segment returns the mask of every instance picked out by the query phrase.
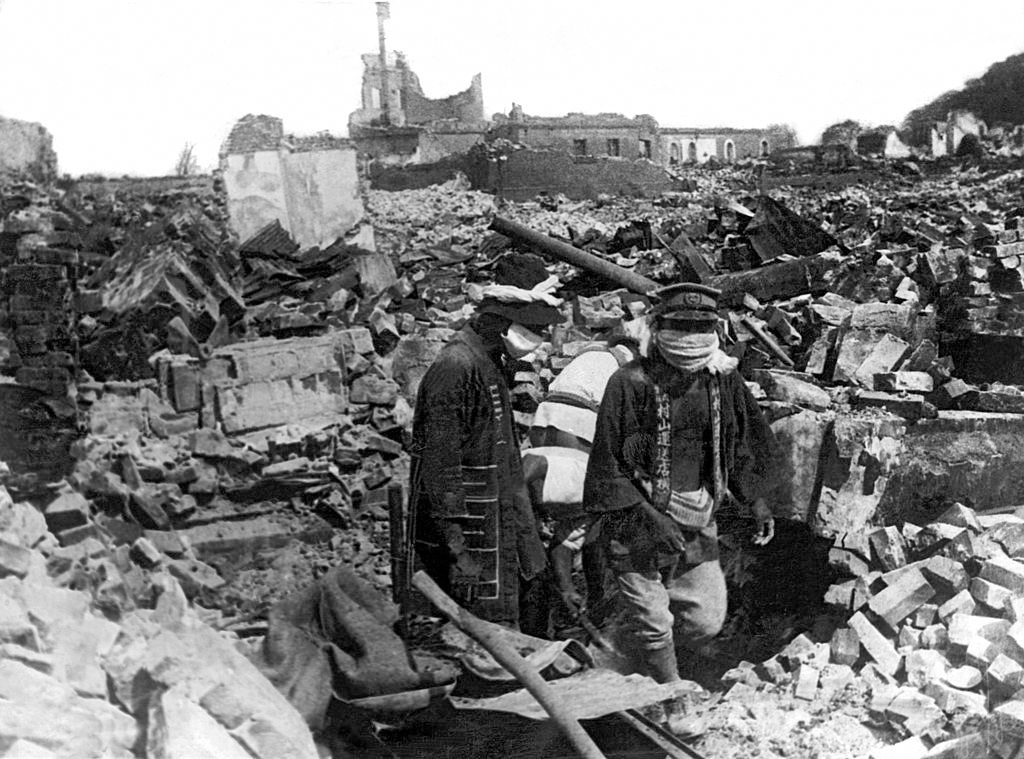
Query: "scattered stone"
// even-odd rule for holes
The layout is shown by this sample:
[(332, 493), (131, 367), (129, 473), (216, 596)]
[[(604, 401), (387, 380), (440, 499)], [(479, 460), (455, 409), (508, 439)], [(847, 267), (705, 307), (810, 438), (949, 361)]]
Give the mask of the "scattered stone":
[(888, 640), (876, 629), (862, 612), (856, 612), (849, 621), (849, 627), (855, 631), (861, 644), (882, 672), (889, 675), (894, 675), (900, 664), (902, 658)]
[(808, 664), (801, 664), (798, 668), (796, 674), (796, 682), (794, 694), (798, 698), (810, 701), (814, 699), (816, 694), (820, 675), (819, 670)]
[(29, 573), (32, 563), (32, 552), (33, 551), (0, 538), (0, 578), (10, 576), (23, 578)]
[(948, 524), (959, 527), (965, 527), (976, 533), (981, 532), (982, 528), (979, 521), (976, 512), (960, 503), (954, 503), (933, 521), (942, 524)]
[(46, 506), (44, 514), (48, 529), (55, 534), (65, 530), (85, 525), (89, 522), (90, 512), (90, 502), (78, 492), (72, 491), (63, 493)]
[(928, 755), (928, 748), (916, 734), (900, 742), (873, 750), (869, 756), (869, 759), (922, 759)]
[(989, 581), (978, 577), (970, 579), (970, 593), (976, 601), (993, 609), (1002, 609), (1013, 596), (1013, 591)]
[(1015, 693), (1024, 680), (1024, 668), (1020, 664), (1004, 654), (999, 653), (993, 659), (986, 671), (986, 677), (995, 687), (998, 694), (1009, 696)]
[(962, 614), (969, 615), (973, 614), (976, 608), (976, 601), (968, 590), (962, 590), (953, 597), (939, 607), (938, 612), (939, 619), (948, 624), (949, 619), (956, 614)]
[(144, 568), (151, 568), (155, 567), (161, 563), (163, 557), (160, 551), (151, 541), (144, 537), (140, 537), (131, 545), (131, 559)]
[(910, 652), (905, 658), (905, 666), (907, 683), (915, 687), (922, 688), (929, 682), (938, 678), (942, 678), (945, 673), (947, 666), (946, 658), (938, 651), (929, 649), (921, 649)]
[(933, 597), (935, 591), (920, 571), (914, 569), (902, 575), (897, 582), (872, 597), (868, 604), (869, 608), (894, 629), (904, 619)]
[(941, 624), (935, 624), (929, 626), (922, 630), (921, 639), (921, 645), (928, 649), (944, 650), (948, 648), (949, 642), (947, 628)]
[(891, 571), (904, 566), (906, 562), (905, 554), (903, 549), (902, 538), (897, 528), (893, 526), (889, 526), (876, 529), (869, 534), (869, 541), (878, 562), (885, 571)]
[(939, 734), (945, 719), (945, 715), (933, 698), (912, 688), (902, 688), (886, 709), (886, 714), (889, 719), (901, 725), (910, 733), (915, 736), (931, 736)]
[(942, 680), (950, 686), (964, 690), (969, 690), (978, 686), (982, 681), (982, 674), (977, 668), (967, 665), (963, 665), (958, 667), (950, 669), (942, 676)]
[(187, 698), (182, 688), (172, 688), (155, 697), (149, 710), (147, 744), (147, 755), (164, 759), (251, 759), (250, 755), (240, 743), (204, 709)]
[(946, 597), (953, 596), (968, 587), (968, 574), (960, 563), (944, 556), (932, 556), (922, 567), (922, 572), (929, 582), (939, 594)]
[(938, 606), (933, 603), (925, 603), (914, 614), (913, 625), (922, 630), (928, 627), (934, 623), (938, 614)]
[(925, 395), (934, 390), (934, 380), (927, 372), (899, 371), (897, 372), (874, 374), (874, 390), (890, 393), (900, 393), (905, 392)]
[(980, 574), (981, 578), (1006, 588), (1019, 596), (1024, 596), (1024, 564), (1006, 556), (997, 556), (983, 563)]
[(860, 638), (856, 630), (849, 628), (839, 628), (833, 634), (830, 644), (831, 661), (840, 665), (854, 666), (860, 656)]

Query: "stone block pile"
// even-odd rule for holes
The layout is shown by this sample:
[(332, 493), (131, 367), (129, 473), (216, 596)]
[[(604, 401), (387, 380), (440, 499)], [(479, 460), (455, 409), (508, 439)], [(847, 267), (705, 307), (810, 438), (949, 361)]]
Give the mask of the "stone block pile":
[[(60, 497), (44, 517), (31, 503), (16, 501), (0, 486), (0, 750), (9, 757), (160, 757), (188, 759), (205, 756), (309, 759), (319, 754), (303, 718), (246, 657), (237, 637), (216, 631), (203, 620), (217, 616), (190, 604), (172, 566), (161, 564), (158, 550), (144, 537), (130, 546), (111, 547), (94, 536), (63, 546), (50, 530), (67, 523), (68, 515), (81, 508), (80, 496), (71, 492)], [(130, 607), (113, 603), (131, 599)], [(142, 571), (143, 555), (150, 564)]]
[(982, 514), (957, 503), (926, 526), (883, 527), (837, 536), (828, 558), (840, 579), (828, 589), (825, 599), (844, 623), (831, 634), (802, 634), (761, 665), (745, 664), (727, 674), (726, 680), (734, 689), (788, 687), (799, 701), (829, 701), (848, 688), (867, 688), (867, 717), (878, 725), (888, 725), (907, 739), (877, 756), (923, 757), (1015, 757), (1024, 739), (1024, 517), (1014, 513)]

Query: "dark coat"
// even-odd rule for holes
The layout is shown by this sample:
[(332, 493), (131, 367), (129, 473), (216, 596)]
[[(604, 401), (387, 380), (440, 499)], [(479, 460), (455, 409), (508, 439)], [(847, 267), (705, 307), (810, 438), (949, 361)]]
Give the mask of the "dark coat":
[[(418, 389), (413, 426), (410, 499), (411, 533), (421, 558), (445, 556), (445, 522), (452, 519), (462, 526), (467, 549), (484, 567), (471, 611), (488, 620), (515, 622), (518, 617), (519, 576), (529, 580), (543, 569), (545, 557), (524, 483), (519, 445), (515, 434), (507, 384), (501, 370), (500, 357), (490, 355), (478, 334), (467, 326), (445, 346), (424, 377)], [(447, 577), (434, 576), (444, 588)]]
[[(584, 490), (584, 504), (589, 512), (597, 514), (624, 512), (607, 520), (610, 527), (623, 521), (623, 531), (636, 529), (635, 507), (649, 498), (638, 485), (637, 473), (652, 473), (656, 451), (657, 409), (655, 382), (670, 396), (673, 437), (673, 460), (682, 457), (701, 457), (705, 483), (712, 483), (709, 385), (713, 378), (707, 371), (685, 377), (659, 359), (640, 358), (624, 366), (610, 378), (598, 414), (594, 441), (589, 461)], [(729, 491), (745, 504), (770, 492), (775, 448), (772, 432), (739, 372), (733, 371), (721, 376), (722, 456)], [(691, 563), (717, 558), (717, 531), (714, 522), (704, 530), (688, 535), (687, 560)], [(626, 509), (634, 516), (626, 519)]]

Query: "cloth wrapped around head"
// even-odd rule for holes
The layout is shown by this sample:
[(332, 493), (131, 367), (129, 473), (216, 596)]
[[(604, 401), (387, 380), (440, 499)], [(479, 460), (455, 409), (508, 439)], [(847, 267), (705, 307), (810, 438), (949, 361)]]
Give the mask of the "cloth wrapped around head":
[(654, 335), (654, 343), (663, 359), (670, 365), (681, 371), (689, 373), (706, 370), (714, 374), (724, 373), (734, 370), (738, 364), (738, 360), (725, 354), (720, 347), (719, 337), (715, 328), (718, 321), (718, 298), (721, 291), (708, 286), (692, 283), (682, 283), (659, 289), (652, 294), (660, 300), (653, 310), (656, 327)]
[(531, 254), (510, 254), (503, 257), (495, 266), (495, 282), (482, 288), (478, 293), (479, 300), (478, 313), (493, 313), (504, 317), (515, 323), (530, 327), (546, 327), (564, 321), (559, 308), (563, 301), (552, 293), (560, 286), (557, 276), (550, 275), (539, 257)]

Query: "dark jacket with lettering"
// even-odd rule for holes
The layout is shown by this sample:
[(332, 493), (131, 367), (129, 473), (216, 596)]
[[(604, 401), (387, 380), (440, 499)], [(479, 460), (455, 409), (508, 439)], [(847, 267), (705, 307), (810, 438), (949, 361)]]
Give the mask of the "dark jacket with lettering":
[(518, 574), (531, 579), (544, 567), (545, 556), (524, 484), (519, 445), (514, 430), (508, 390), (497, 356), (489, 355), (479, 335), (467, 326), (445, 346), (419, 385), (413, 424), (410, 501), (411, 535), (420, 551), (435, 552), (445, 547), (444, 528), (446, 520), (456, 520), (462, 527), (467, 549), (484, 567), (471, 611), (491, 621), (516, 621), (518, 617)]
[[(631, 510), (648, 497), (639, 484), (642, 475), (653, 471), (656, 452), (657, 409), (655, 383), (659, 384), (671, 400), (672, 460), (700, 457), (704, 483), (712, 483), (709, 383), (714, 380), (707, 371), (685, 376), (657, 357), (636, 359), (622, 367), (609, 380), (600, 408), (584, 488), (584, 505), (590, 513), (601, 514)], [(730, 492), (747, 505), (756, 498), (765, 496), (771, 488), (775, 447), (773, 435), (756, 402), (738, 371), (721, 375), (722, 459)], [(707, 529), (687, 534), (686, 562), (690, 564), (717, 558), (717, 530), (713, 521)], [(611, 526), (623, 520), (624, 514), (608, 519)]]

